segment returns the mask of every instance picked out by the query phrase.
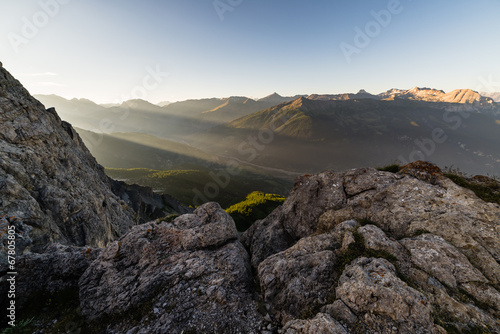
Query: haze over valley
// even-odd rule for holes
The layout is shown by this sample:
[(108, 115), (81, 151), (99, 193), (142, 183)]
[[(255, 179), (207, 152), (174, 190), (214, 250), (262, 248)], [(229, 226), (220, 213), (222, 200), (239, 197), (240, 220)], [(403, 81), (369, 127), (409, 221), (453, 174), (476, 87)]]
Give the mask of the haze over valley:
[[(396, 162), (403, 164), (416, 160), (429, 160), (441, 166), (457, 168), (466, 173), (500, 175), (500, 108), (494, 100), (469, 89), (461, 89), (446, 93), (440, 90), (414, 87), (408, 90), (392, 89), (380, 94), (374, 95), (362, 90), (354, 94), (315, 94), (287, 97), (275, 93), (257, 100), (244, 97), (214, 98), (176, 102), (162, 107), (143, 100), (129, 100), (118, 106), (102, 106), (85, 99), (68, 100), (54, 95), (39, 95), (35, 96), (47, 107), (56, 107), (63, 119), (74, 125), (91, 152), (112, 176), (116, 176), (117, 170), (138, 168), (158, 170), (196, 171), (199, 180), (187, 186), (202, 191), (206, 183), (212, 181), (209, 171), (230, 176), (233, 182), (253, 183), (248, 180), (258, 177), (264, 181), (259, 188), (247, 187), (235, 197), (232, 193), (225, 198), (242, 199), (247, 192), (256, 190), (286, 195), (295, 176), (306, 173), (314, 173), (327, 169), (342, 170), (363, 166), (379, 167)], [(166, 187), (145, 178), (129, 177), (123, 170), (120, 175), (123, 179), (151, 186), (160, 191), (178, 194), (172, 186)], [(225, 171), (233, 165), (245, 173), (231, 175)], [(182, 199), (187, 204), (194, 205), (184, 189)], [(223, 204), (235, 204), (227, 200), (223, 200)], [(191, 191), (191, 199), (197, 194)]]

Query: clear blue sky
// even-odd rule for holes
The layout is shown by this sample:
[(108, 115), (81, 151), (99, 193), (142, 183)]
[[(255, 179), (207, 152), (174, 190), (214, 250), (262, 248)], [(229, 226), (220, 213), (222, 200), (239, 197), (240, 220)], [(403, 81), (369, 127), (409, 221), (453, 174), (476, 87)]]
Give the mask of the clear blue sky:
[[(372, 36), (369, 45), (360, 47), (348, 63), (340, 46), (343, 42), (355, 47), (356, 26), (364, 31), (367, 24), (375, 20), (371, 13), (387, 9), (392, 0), (346, 1), (322, 0), (219, 0), (233, 9), (223, 13), (222, 21), (211, 0), (36, 0), (1, 0), (0, 5), (0, 60), (32, 93), (57, 94), (67, 98), (84, 97), (102, 103), (126, 99), (134, 92), (138, 97), (145, 92), (141, 88), (150, 68), (170, 73), (157, 85), (149, 79), (146, 99), (153, 102), (236, 95), (262, 97), (275, 91), (283, 95), (352, 92), (364, 89), (376, 94), (391, 88), (432, 87), (448, 91), (458, 88), (492, 90), (481, 83), (488, 78), (500, 81), (499, 0), (402, 0), (386, 26), (372, 24)], [(63, 2), (55, 14), (43, 8), (42, 3)], [(36, 34), (26, 28), (27, 23), (38, 25)]]

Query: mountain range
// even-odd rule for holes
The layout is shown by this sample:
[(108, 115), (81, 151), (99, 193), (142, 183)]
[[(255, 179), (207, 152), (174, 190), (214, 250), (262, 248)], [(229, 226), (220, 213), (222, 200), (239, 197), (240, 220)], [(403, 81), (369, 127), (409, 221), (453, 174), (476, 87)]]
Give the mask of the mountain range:
[[(44, 105), (52, 106), (61, 111), (61, 117), (81, 128), (93, 131), (109, 133), (118, 131), (139, 130), (150, 133), (155, 131), (154, 121), (160, 120), (164, 126), (184, 122), (188, 129), (184, 129), (183, 135), (192, 133), (194, 128), (198, 129), (205, 129), (220, 124), (226, 123), (236, 119), (271, 107), (279, 104), (293, 101), (303, 97), (312, 100), (337, 101), (369, 99), (376, 100), (386, 100), (403, 99), (439, 103), (467, 104), (482, 110), (499, 110), (494, 100), (469, 89), (459, 89), (446, 93), (441, 90), (415, 87), (407, 90), (394, 89), (375, 95), (362, 90), (357, 93), (296, 95), (292, 97), (283, 97), (276, 93), (257, 100), (245, 97), (214, 98), (195, 100), (189, 100), (171, 103), (164, 103), (160, 106), (138, 99), (125, 101), (119, 105), (115, 104), (99, 105), (87, 99), (73, 99), (69, 100), (55, 95), (35, 95)], [(101, 124), (104, 118), (115, 127), (106, 127)], [(162, 136), (172, 136), (166, 128)], [(136, 122), (139, 118), (144, 125), (139, 126)], [(178, 134), (178, 130), (172, 132)]]
[[(325, 168), (342, 169), (365, 165), (383, 165), (396, 161), (406, 162), (418, 159), (429, 160), (441, 165), (458, 167), (467, 173), (500, 175), (500, 154), (497, 148), (500, 144), (500, 106), (491, 99), (469, 89), (459, 89), (447, 93), (441, 90), (415, 87), (407, 90), (392, 89), (377, 95), (361, 90), (357, 93), (335, 94), (314, 94), (283, 97), (276, 93), (257, 100), (244, 97), (214, 98), (176, 102), (161, 107), (142, 100), (129, 100), (118, 106), (105, 107), (84, 99), (67, 100), (56, 96), (36, 96), (46, 107), (55, 106), (62, 118), (70, 122), (80, 131), (85, 142), (97, 159), (107, 167), (132, 168), (170, 169), (185, 162), (192, 162), (205, 167), (215, 163), (223, 165), (236, 163), (255, 172), (290, 181), (299, 173), (320, 171)], [(141, 147), (151, 152), (162, 149), (163, 153), (146, 155), (138, 152)], [(171, 155), (164, 152), (175, 152), (176, 158)], [(110, 144), (119, 139), (120, 144)], [(103, 139), (106, 145), (99, 145)]]
[[(378, 98), (344, 99), (338, 96), (308, 96), (242, 117), (197, 135), (191, 136), (192, 144), (208, 152), (226, 152), (226, 155), (245, 160), (251, 159), (252, 164), (304, 172), (316, 172), (323, 168), (338, 169), (352, 168), (364, 164), (379, 165), (399, 159), (402, 163), (417, 158), (433, 161), (444, 166), (456, 165), (471, 173), (499, 173), (500, 153), (497, 148), (500, 143), (500, 112), (496, 103), (467, 91), (442, 94), (439, 102), (428, 102), (437, 99), (435, 91), (412, 91), (388, 94), (389, 98)], [(268, 136), (252, 146), (246, 138), (260, 136)], [(453, 103), (442, 101), (450, 98), (462, 101)], [(432, 138), (441, 133), (442, 139)]]
[(54, 107), (58, 110), (62, 110), (61, 117), (77, 127), (91, 131), (107, 133), (116, 132), (143, 132), (157, 135), (161, 137), (171, 138), (180, 137), (220, 124), (227, 122), (239, 117), (268, 108), (276, 104), (293, 100), (296, 97), (282, 97), (277, 94), (273, 94), (267, 97), (257, 100), (243, 97), (214, 98), (195, 100), (189, 100), (171, 103), (161, 106), (139, 99), (125, 101), (119, 105), (99, 105), (87, 99), (74, 99), (68, 100), (55, 95), (35, 95), (44, 105)]

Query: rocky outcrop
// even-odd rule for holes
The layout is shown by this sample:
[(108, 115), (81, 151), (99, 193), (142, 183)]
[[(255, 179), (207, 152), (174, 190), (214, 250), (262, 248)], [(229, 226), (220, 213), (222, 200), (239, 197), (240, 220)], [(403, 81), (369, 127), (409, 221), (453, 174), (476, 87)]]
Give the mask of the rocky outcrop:
[(103, 250), (97, 260), (93, 262), (80, 279), (80, 301), (83, 314), (91, 320), (107, 317), (118, 317), (136, 312), (139, 305), (147, 308), (141, 320), (134, 324), (127, 319), (110, 324), (115, 332), (152, 333), (179, 333), (190, 328), (199, 333), (257, 333), (262, 326), (263, 318), (257, 311), (257, 306), (252, 297), (253, 283), (248, 254), (238, 240), (236, 228), (230, 216), (214, 202), (199, 207), (193, 214), (182, 215), (171, 222), (154, 222), (134, 227), (126, 236)]
[(84, 145), (78, 135), (68, 123), (61, 121), (54, 109), (45, 110), (42, 104), (32, 97), (4, 68), (0, 68), (0, 213), (17, 217), (32, 228), (31, 235), (33, 241), (32, 250), (41, 251), (46, 244), (53, 242), (59, 242), (76, 245), (89, 245), (101, 247), (127, 232), (134, 223), (134, 212), (130, 209), (115, 195), (111, 192), (108, 178)]
[(50, 243), (57, 242), (70, 245), (102, 247), (124, 234), (135, 224), (170, 214), (188, 212), (178, 202), (171, 198), (154, 194), (151, 189), (129, 186), (110, 180), (105, 174), (103, 169), (92, 156), (70, 124), (61, 120), (53, 108), (45, 110), (44, 106), (30, 95), (28, 91), (0, 65), (0, 214), (17, 218), (31, 229), (30, 236), (33, 244), (26, 249), (38, 252)]
[(252, 262), (255, 267), (267, 257), (280, 250), (275, 247), (279, 239), (283, 244), (282, 248), (287, 248), (301, 238), (318, 232), (330, 230), (339, 223), (348, 219), (369, 220), (390, 235), (398, 239), (423, 231), (431, 232), (452, 243), (472, 261), (489, 279), (498, 284), (500, 277), (498, 261), (500, 257), (500, 248), (498, 242), (500, 235), (500, 208), (498, 204), (487, 203), (478, 198), (472, 191), (462, 188), (443, 176), (433, 174), (424, 170), (421, 175), (408, 169), (396, 174), (364, 168), (352, 170), (342, 173), (327, 172), (298, 179), (292, 194), (282, 207), (264, 220), (256, 224), (246, 232), (242, 239), (251, 250)]
[(264, 300), (270, 307), (272, 316), (291, 333), (315, 333), (325, 326), (331, 330), (340, 323), (347, 332), (362, 330), (369, 333), (443, 333), (447, 330), (493, 333), (500, 330), (498, 319), (500, 304), (499, 282), (500, 266), (500, 206), (480, 199), (471, 191), (457, 185), (443, 175), (439, 168), (428, 163), (419, 162), (408, 165), (397, 174), (366, 168), (339, 173), (329, 172), (298, 178), (289, 200), (265, 219), (257, 222), (241, 237), (251, 254), (253, 267), (257, 269)]
[(401, 280), (397, 277), (395, 266), (385, 259), (360, 257), (352, 262), (343, 272), (336, 290), (336, 295), (353, 313), (363, 315), (362, 321), (364, 326), (372, 330), (383, 332), (389, 329), (396, 328), (395, 332), (406, 333), (431, 333), (435, 326), (431, 315), (432, 309), (424, 295)]
[[(17, 291), (21, 297), (15, 300), (19, 313), (32, 312), (37, 315), (37, 330), (44, 333), (57, 332), (53, 325), (57, 323), (63, 328), (95, 333), (184, 333), (188, 332), (207, 333), (266, 333), (270, 333), (277, 328), (259, 312), (249, 255), (238, 239), (234, 220), (216, 203), (209, 203), (200, 207), (191, 214), (185, 214), (171, 221), (162, 219), (136, 226), (126, 235), (103, 249), (57, 245), (52, 245), (42, 254), (29, 253), (17, 258)], [(45, 306), (53, 300), (60, 300), (62, 295), (65, 300), (62, 311), (52, 312)], [(6, 285), (0, 285), (0, 292), (4, 295)]]

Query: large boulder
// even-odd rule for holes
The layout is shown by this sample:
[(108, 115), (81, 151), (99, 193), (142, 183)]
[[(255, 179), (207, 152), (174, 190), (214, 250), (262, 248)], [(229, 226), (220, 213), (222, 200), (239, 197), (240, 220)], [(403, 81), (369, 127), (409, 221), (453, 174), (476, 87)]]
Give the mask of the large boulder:
[(395, 327), (399, 333), (432, 333), (434, 326), (432, 315), (432, 308), (423, 294), (409, 286), (397, 277), (395, 267), (385, 259), (360, 257), (347, 267), (340, 278), (336, 293), (337, 297), (341, 300), (355, 313), (364, 314), (363, 321), (368, 328), (382, 332)]
[(259, 223), (253, 225), (242, 235), (242, 242), (249, 248), (252, 255), (252, 264), (255, 268), (267, 257), (288, 248), (301, 238), (313, 234), (317, 229), (317, 221), (326, 210), (337, 210), (344, 206), (347, 200), (347, 196), (343, 191), (343, 179), (341, 174), (330, 172), (325, 172), (317, 175), (300, 177), (296, 182), (290, 196), (284, 204)]
[(336, 264), (341, 253), (341, 247), (349, 237), (351, 231), (359, 225), (353, 221), (348, 221), (338, 225), (332, 232), (303, 238), (293, 246), (284, 251), (271, 256), (262, 262), (258, 268), (258, 275), (263, 295), (264, 301), (273, 307), (275, 317), (280, 323), (284, 324), (293, 319), (311, 315), (318, 306), (327, 304), (335, 300), (335, 287), (340, 275)]
[[(114, 319), (110, 326), (117, 332), (146, 333), (180, 333), (184, 330), (192, 329), (199, 333), (256, 333), (263, 325), (263, 317), (257, 311), (257, 305), (252, 295), (253, 281), (248, 254), (237, 238), (237, 232), (232, 218), (215, 203), (208, 203), (196, 209), (193, 214), (188, 214), (178, 217), (172, 222), (153, 222), (134, 227), (125, 237), (103, 249), (97, 260), (92, 263), (80, 279), (80, 302), (83, 315), (90, 321), (102, 321)], [(141, 311), (142, 317), (137, 321), (133, 321), (127, 316)]]
[(314, 319), (306, 320), (302, 320), (298, 319), (289, 321), (283, 328), (282, 333), (287, 334), (348, 334), (349, 332), (338, 322), (333, 318), (327, 314), (318, 313)]

